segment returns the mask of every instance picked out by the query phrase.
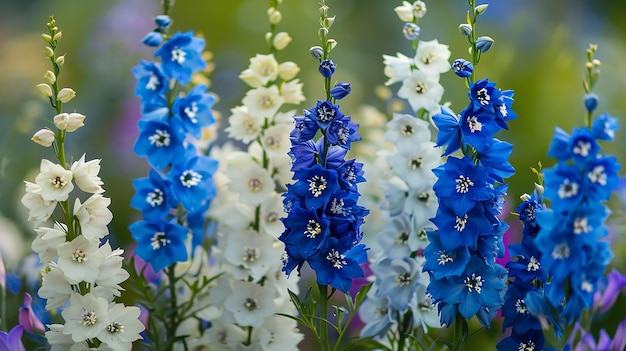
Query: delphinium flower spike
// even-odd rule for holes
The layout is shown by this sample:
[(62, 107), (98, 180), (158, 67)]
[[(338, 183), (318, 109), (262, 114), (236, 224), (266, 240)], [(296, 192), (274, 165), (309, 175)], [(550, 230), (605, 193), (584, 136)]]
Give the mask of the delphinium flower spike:
[[(38, 295), (46, 300), (46, 311), (59, 311), (65, 324), (48, 324), (45, 336), (52, 349), (81, 349), (96, 348), (114, 350), (131, 350), (134, 341), (142, 337), (138, 334), (145, 329), (139, 318), (140, 308), (113, 301), (122, 295), (121, 283), (128, 279), (129, 273), (122, 267), (123, 249), (113, 250), (106, 237), (109, 232), (107, 226), (114, 217), (108, 208), (111, 200), (103, 196), (103, 183), (98, 174), (100, 170), (100, 160), (86, 160), (85, 154), (76, 160), (65, 154), (65, 143), (68, 136), (84, 125), (85, 116), (77, 112), (64, 113), (62, 107), (71, 101), (76, 94), (72, 88), (61, 88), (59, 78), (65, 58), (56, 54), (62, 34), (52, 16), (47, 25), (49, 33), (41, 35), (47, 44), (45, 52), (52, 65), (52, 70), (46, 72), (43, 83), (37, 86), (50, 102), (56, 115), (50, 120), (55, 127), (39, 130), (32, 138), (37, 144), (52, 148), (58, 163), (45, 159), (41, 161), (39, 174), (35, 177), (35, 183), (26, 182), (26, 192), (21, 201), (29, 210), (29, 221), (33, 223), (37, 236), (32, 244), (32, 248), (46, 265)], [(30, 310), (30, 297), (28, 294), (19, 321), (25, 329), (32, 332), (38, 322)], [(12, 330), (7, 347), (13, 350), (20, 350), (11, 340)], [(90, 197), (81, 200), (75, 190), (80, 190)]]
[(226, 131), (231, 138), (244, 144), (244, 150), (228, 150), (225, 146), (220, 153), (220, 167), (215, 179), (222, 179), (215, 201), (221, 205), (210, 209), (209, 216), (218, 223), (215, 246), (212, 255), (223, 274), (210, 292), (210, 309), (214, 311), (208, 320), (211, 325), (206, 332), (208, 336), (207, 346), (219, 344), (228, 349), (240, 347), (258, 347), (267, 351), (295, 350), (304, 336), (297, 331), (297, 322), (277, 314), (295, 315), (297, 312), (289, 300), (288, 289), (297, 293), (299, 278), (294, 275), (288, 279), (282, 272), (281, 255), (285, 247), (277, 239), (284, 229), (280, 219), (284, 214), (280, 195), (284, 190), (283, 184), (289, 181), (284, 176), (289, 167), (289, 135), (292, 127), (295, 110), (283, 112), (285, 106), (298, 104), (303, 100), (302, 85), (296, 77), (300, 67), (290, 61), (279, 63), (276, 57), (290, 39), (286, 32), (277, 32), (277, 26), (283, 17), (279, 9), (280, 1), (269, 1), (267, 13), (270, 29), (266, 35), (270, 54), (257, 54), (251, 58), (249, 66), (239, 76), (250, 88), (243, 99), (243, 104), (232, 108)]
[[(295, 128), (291, 133), (291, 145), (290, 155), (292, 159), (293, 182), (289, 184), (283, 200), (286, 216), (282, 219), (285, 229), (279, 238), (285, 245), (284, 263), (283, 270), (289, 275), (294, 269), (299, 271), (306, 262), (315, 272), (319, 293), (319, 301), (312, 301), (308, 296), (302, 304), (295, 293), (291, 295), (302, 316), (300, 321), (316, 332), (321, 351), (330, 349), (327, 331), (328, 299), (336, 290), (346, 293), (351, 289), (353, 279), (365, 276), (360, 265), (367, 260), (365, 245), (359, 244), (362, 234), (360, 227), (368, 210), (358, 205), (358, 183), (363, 182), (362, 164), (352, 159), (346, 161), (345, 156), (352, 142), (358, 141), (357, 124), (341, 111), (336, 101), (345, 97), (350, 90), (348, 84), (338, 84), (332, 89), (331, 82), (337, 67), (329, 55), (337, 43), (329, 37), (329, 30), (336, 17), (328, 17), (328, 8), (322, 0), (319, 11), (321, 27), (318, 32), (322, 45), (311, 47), (311, 54), (319, 61), (318, 69), (324, 80), (324, 98), (295, 118)], [(336, 328), (339, 332), (339, 344), (354, 313), (351, 308), (345, 322), (338, 317)], [(319, 305), (318, 316), (313, 316), (302, 308), (316, 309)], [(362, 295), (354, 305), (360, 304)]]
[(141, 98), (141, 118), (138, 123), (139, 135), (134, 147), (135, 154), (146, 158), (151, 167), (147, 178), (134, 179), (135, 194), (131, 201), (131, 206), (141, 211), (143, 219), (132, 224), (129, 228), (137, 244), (135, 253), (157, 272), (163, 271), (165, 277), (157, 282), (147, 282), (141, 271), (130, 271), (137, 282), (133, 287), (145, 303), (149, 313), (148, 346), (155, 350), (172, 350), (176, 345), (193, 341), (198, 329), (195, 314), (198, 310), (197, 302), (208, 294), (208, 288), (215, 275), (209, 268), (206, 250), (202, 246), (205, 239), (205, 213), (217, 191), (213, 177), (218, 167), (217, 160), (206, 155), (205, 145), (212, 140), (203, 140), (208, 130), (216, 123), (212, 108), (216, 98), (208, 91), (207, 81), (201, 73), (207, 69), (206, 57), (204, 53), (205, 40), (191, 32), (168, 34), (172, 20), (168, 15), (170, 0), (164, 0), (164, 14), (155, 18), (156, 29), (144, 37), (144, 44), (157, 48), (153, 56), (161, 60), (156, 62), (143, 61), (132, 70), (137, 81), (135, 94)]
[[(512, 150), (512, 145), (493, 137), (498, 131), (508, 128), (507, 122), (517, 116), (511, 109), (513, 92), (500, 90), (488, 79), (474, 80), (476, 66), (482, 54), (490, 49), (493, 39), (486, 37), (477, 38), (477, 20), (487, 9), (487, 4), (476, 5), (475, 0), (469, 0), (468, 22), (460, 26), (460, 32), (468, 38), (471, 61), (456, 59), (451, 66), (456, 75), (466, 79), (469, 89), (468, 94), (470, 101), (466, 108), (458, 115), (445, 106), (431, 118), (439, 130), (436, 145), (445, 148), (444, 154), (447, 158), (444, 164), (434, 169), (437, 179), (433, 189), (440, 205), (432, 221), (438, 229), (428, 232), (429, 244), (424, 251), (426, 262), (424, 268), (430, 275), (431, 279), (427, 291), (438, 305), (441, 323), (449, 327), (454, 321), (458, 331), (456, 343), (463, 342), (467, 334), (462, 332), (467, 320), (476, 315), (482, 326), (489, 327), (493, 318), (503, 303), (503, 297), (506, 290), (506, 270), (494, 261), (503, 255), (502, 236), (508, 227), (506, 223), (499, 219), (507, 187), (503, 180), (512, 175), (514, 170), (507, 160)], [(457, 157), (459, 149), (463, 154)]]
[(414, 349), (427, 327), (440, 327), (436, 308), (426, 293), (429, 277), (427, 273), (422, 272), (424, 261), (422, 253), (427, 244), (426, 228), (433, 228), (429, 220), (436, 215), (437, 203), (433, 188), (436, 178), (431, 170), (441, 164), (441, 152), (431, 140), (430, 115), (439, 111), (443, 88), (439, 83), (440, 74), (450, 70), (448, 47), (435, 40), (427, 41), (420, 40), (418, 22), (426, 14), (426, 5), (423, 1), (405, 2), (393, 9), (405, 23), (403, 32), (414, 48), (413, 57), (384, 55), (385, 73), (389, 78), (387, 84), (402, 83), (398, 96), (407, 100), (414, 113), (393, 113), (383, 138), (393, 145), (393, 150), (381, 154), (389, 170), (383, 182), (385, 198), (383, 207), (386, 211), (385, 225), (377, 237), (382, 251), (370, 267), (375, 274), (375, 281), (359, 316), (367, 323), (360, 336), (377, 336), (382, 340), (391, 340), (393, 350)]

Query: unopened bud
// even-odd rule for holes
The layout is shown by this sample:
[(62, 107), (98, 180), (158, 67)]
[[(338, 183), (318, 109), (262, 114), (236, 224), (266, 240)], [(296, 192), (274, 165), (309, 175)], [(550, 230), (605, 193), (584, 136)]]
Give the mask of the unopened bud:
[(55, 136), (54, 132), (49, 129), (41, 129), (35, 133), (31, 139), (33, 141), (42, 146), (47, 147), (51, 146), (52, 144), (55, 140)]
[(332, 16), (334, 17), (329, 17), (325, 19), (325, 28), (331, 28), (335, 20), (336, 16)]
[(596, 109), (598, 105), (599, 99), (597, 95), (593, 93), (589, 93), (584, 96), (584, 105), (588, 112), (592, 112)]
[(291, 42), (292, 38), (285, 32), (279, 32), (274, 36), (273, 43), (272, 42), (273, 46), (276, 50), (281, 50), (283, 49)]
[(300, 69), (296, 63), (289, 61), (288, 61), (281, 63), (279, 66), (279, 77), (284, 80), (287, 81), (293, 79), (297, 74), (300, 70)]
[(328, 51), (330, 51), (334, 49), (335, 48), (337, 44), (336, 40), (332, 39), (328, 39), (327, 42)]
[(472, 26), (470, 24), (462, 23), (464, 24), (460, 24), (458, 28), (461, 34), (468, 36), (471, 34), (472, 30)]
[(83, 123), (85, 116), (79, 113), (73, 113), (67, 114), (69, 113), (63, 113), (59, 114), (54, 117), (54, 123), (57, 128), (61, 130), (64, 130), (68, 132), (72, 132), (85, 125)]
[(494, 41), (491, 37), (485, 36), (480, 36), (476, 41), (476, 48), (479, 50), (483, 53), (487, 52), (492, 46), (494, 42)]
[(592, 64), (597, 67), (598, 66), (602, 65), (601, 64), (600, 60), (596, 59), (593, 59)]
[(52, 71), (48, 70), (45, 74), (44, 76), (44, 80), (47, 84), (51, 85), (55, 83), (56, 79), (56, 77), (54, 73)]
[(489, 5), (487, 4), (481, 4), (475, 7), (475, 13), (478, 15), (485, 13)]
[(56, 58), (55, 62), (61, 66), (64, 64), (65, 60), (64, 54), (63, 56), (60, 56)]
[(310, 48), (310, 54), (316, 59), (320, 60), (323, 56), (324, 51), (323, 50), (320, 46), (314, 46)]
[(531, 196), (529, 194), (525, 193), (520, 196), (520, 200), (525, 202), (530, 200), (531, 198)]
[(270, 8), (268, 11), (268, 15), (270, 24), (274, 25), (279, 24), (282, 19), (282, 13), (274, 8)]
[(534, 183), (535, 189), (537, 193), (537, 194), (540, 198), (543, 197), (544, 189), (545, 188), (541, 185), (536, 183)]
[(52, 89), (49, 84), (43, 83), (41, 84), (39, 84), (36, 86), (38, 90), (43, 96), (47, 98), (52, 97), (53, 93), (52, 94)]
[(268, 44), (272, 43), (271, 42), (272, 37), (272, 33), (270, 32), (266, 32), (265, 35), (265, 39)]
[(48, 57), (52, 57), (54, 56), (54, 52), (52, 48), (47, 46), (44, 51), (47, 58)]
[(48, 43), (52, 41), (52, 37), (48, 34), (44, 34), (46, 33), (42, 34), (41, 33), (41, 37), (42, 37), (44, 41), (48, 42)]
[(55, 34), (53, 38), (54, 41), (59, 41), (62, 37), (62, 32), (59, 32)]
[(324, 28), (320, 28), (318, 32), (318, 36), (321, 38), (326, 38), (328, 34), (328, 29)]
[(66, 103), (72, 100), (76, 95), (75, 91), (70, 88), (62, 88), (57, 95), (57, 100), (61, 101), (62, 103)]

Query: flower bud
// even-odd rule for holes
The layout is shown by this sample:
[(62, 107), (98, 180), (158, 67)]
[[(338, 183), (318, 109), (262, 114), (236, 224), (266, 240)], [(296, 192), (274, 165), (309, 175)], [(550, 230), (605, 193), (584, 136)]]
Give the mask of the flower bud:
[(408, 22), (412, 22), (413, 20), (414, 12), (413, 14), (413, 9), (407, 6), (398, 6), (394, 8), (395, 12), (400, 19), (401, 21)]
[(329, 17), (325, 19), (325, 23), (324, 27), (327, 28), (331, 28), (335, 20), (336, 16), (332, 16), (334, 17)]
[(69, 113), (63, 113), (59, 114), (54, 117), (54, 123), (57, 128), (61, 130), (64, 130), (68, 132), (72, 132), (85, 125), (83, 123), (85, 116), (79, 113), (73, 113), (67, 114)]
[(593, 93), (589, 93), (584, 96), (584, 105), (588, 112), (592, 112), (597, 108), (599, 100), (597, 95)]
[(272, 33), (270, 32), (266, 32), (265, 35), (265, 39), (268, 44), (272, 43), (271, 42), (272, 37)]
[(160, 45), (163, 39), (162, 33), (154, 31), (147, 33), (142, 40), (142, 42), (144, 45), (152, 47), (156, 47)]
[(462, 23), (464, 24), (460, 24), (458, 28), (462, 35), (468, 36), (471, 34), (472, 30), (472, 26), (470, 24)]
[(336, 99), (337, 100), (339, 100), (343, 98), (348, 95), (351, 91), (351, 87), (350, 83), (342, 82), (338, 82), (334, 88), (332, 88), (330, 93), (332, 97)]
[(57, 100), (61, 101), (62, 103), (66, 103), (72, 100), (76, 95), (75, 91), (70, 88), (62, 88), (57, 95)]
[(65, 60), (64, 54), (63, 56), (60, 56), (56, 58), (55, 62), (61, 66), (64, 64)]
[(48, 70), (45, 74), (44, 76), (44, 80), (47, 84), (52, 85), (56, 81), (56, 77), (54, 73), (52, 71)]
[(155, 22), (158, 28), (163, 31), (167, 29), (170, 26), (171, 22), (172, 22), (170, 17), (166, 15), (160, 15), (155, 17)]
[(476, 48), (479, 50), (483, 53), (487, 52), (492, 46), (494, 42), (495, 41), (491, 38), (487, 36), (480, 36), (476, 41)]
[(332, 39), (328, 39), (327, 42), (328, 51), (330, 51), (334, 49), (335, 48), (337, 44), (336, 40)]
[(329, 32), (328, 29), (324, 28), (320, 28), (318, 31), (318, 37), (321, 38), (326, 38)]
[(268, 15), (270, 24), (274, 25), (279, 24), (282, 19), (282, 13), (274, 8), (270, 8), (268, 11)]
[(457, 59), (452, 63), (452, 68), (455, 74), (460, 77), (465, 78), (470, 77), (473, 71), (473, 67), (472, 63), (466, 60), (462, 59)]
[(286, 81), (293, 79), (297, 74), (300, 70), (299, 66), (295, 63), (290, 61), (282, 62), (279, 66), (279, 73), (278, 73), (280, 78)]
[(488, 7), (488, 4), (481, 4), (475, 7), (475, 13), (478, 15), (484, 14)]
[(543, 196), (544, 191), (544, 187), (542, 185), (535, 183), (534, 182), (534, 186), (538, 196), (541, 197)]
[(415, 1), (415, 2), (413, 5), (413, 13), (416, 18), (421, 18), (425, 15), (427, 11), (426, 4), (422, 1)]
[(54, 56), (54, 52), (52, 48), (48, 46), (46, 46), (44, 52), (47, 58), (48, 57), (52, 57)]
[(62, 32), (59, 32), (55, 34), (53, 38), (54, 41), (59, 41), (62, 37)]
[(407, 22), (404, 26), (402, 31), (406, 39), (410, 40), (414, 40), (418, 38), (420, 33), (420, 28), (416, 24), (411, 22)]
[(272, 42), (273, 46), (276, 50), (281, 50), (283, 49), (291, 42), (292, 38), (285, 32), (279, 32), (274, 36), (273, 43)]
[(33, 141), (40, 145), (41, 145), (45, 147), (50, 147), (55, 140), (55, 136), (54, 132), (49, 129), (41, 129), (35, 133), (31, 139)]
[(51, 42), (52, 41), (52, 37), (48, 34), (44, 34), (46, 33), (42, 34), (41, 33), (41, 38), (42, 36), (43, 40), (47, 42)]
[(329, 59), (321, 61), (321, 62), (318, 69), (321, 74), (326, 78), (330, 78), (335, 71), (335, 65), (333, 61)]
[(43, 96), (47, 98), (52, 97), (53, 93), (52, 94), (52, 89), (49, 84), (43, 83), (41, 84), (39, 84), (36, 86), (38, 90)]
[(323, 50), (320, 46), (314, 46), (310, 48), (310, 54), (316, 59), (320, 60), (323, 56), (324, 51)]

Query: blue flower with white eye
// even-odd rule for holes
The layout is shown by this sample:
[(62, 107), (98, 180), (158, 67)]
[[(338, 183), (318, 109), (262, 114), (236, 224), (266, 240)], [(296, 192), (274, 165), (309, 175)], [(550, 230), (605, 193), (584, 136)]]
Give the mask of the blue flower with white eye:
[(193, 155), (185, 158), (179, 162), (173, 164), (171, 169), (168, 174), (168, 178), (172, 184), (171, 191), (173, 196), (190, 214), (206, 208), (216, 193), (216, 186), (213, 179), (213, 174), (217, 171), (218, 161), (210, 157), (191, 153)]
[(312, 119), (306, 116), (310, 115), (309, 111), (305, 109), (305, 116), (294, 116), (295, 124), (294, 128), (290, 135), (290, 139), (294, 142), (302, 142), (312, 140), (316, 135), (319, 128), (318, 124)]
[(215, 101), (214, 97), (206, 92), (207, 87), (203, 84), (199, 84), (183, 97), (176, 98), (172, 107), (173, 115), (170, 121), (174, 124), (180, 124), (181, 128), (195, 138), (200, 139), (202, 128), (214, 124), (215, 120), (213, 115), (211, 109)]
[(150, 170), (148, 178), (138, 178), (133, 180), (133, 185), (136, 192), (131, 201), (131, 207), (142, 211), (143, 218), (149, 220), (164, 219), (169, 213), (170, 209), (176, 207), (177, 203), (174, 203), (170, 191), (170, 180), (163, 178), (156, 170)]
[(620, 181), (618, 173), (621, 167), (615, 156), (600, 156), (587, 163), (584, 176), (584, 184), (585, 194), (588, 199), (594, 201), (605, 201), (609, 200), (612, 191), (619, 185)]
[(492, 113), (495, 113), (495, 107), (501, 103), (501, 98), (502, 92), (495, 87), (495, 83), (489, 82), (488, 79), (482, 79), (470, 85), (470, 89), (469, 96), (472, 102), (472, 109), (475, 111), (482, 109), (486, 110)]
[(450, 198), (452, 202), (451, 206), (455, 214), (460, 216), (464, 215), (480, 201), (489, 200), (491, 196), (488, 189), (487, 184), (489, 169), (479, 165), (475, 165), (471, 159), (467, 156), (461, 159), (450, 156), (445, 164), (438, 167), (433, 170), (438, 179), (433, 188), (438, 198)]
[(606, 113), (603, 113), (594, 120), (592, 126), (592, 132), (595, 138), (600, 140), (604, 140), (613, 141), (615, 136), (615, 132), (619, 127), (618, 123), (616, 118), (611, 116)]
[(455, 74), (460, 77), (462, 78), (466, 78), (470, 77), (472, 73), (474, 68), (472, 63), (466, 60), (462, 59), (455, 59), (452, 65), (452, 68)]
[(545, 170), (544, 175), (545, 191), (544, 196), (552, 201), (552, 207), (558, 214), (562, 211), (566, 212), (580, 203), (582, 199), (585, 190), (583, 185), (584, 181), (581, 176), (579, 168), (574, 165), (568, 165), (560, 161), (554, 168)]
[(428, 272), (437, 280), (452, 276), (459, 276), (464, 270), (470, 259), (470, 254), (467, 246), (460, 246), (452, 250), (446, 250), (441, 243), (441, 235), (446, 235), (437, 230), (429, 230), (427, 233), (429, 244), (424, 250), (423, 253), (426, 260), (422, 271)]
[(135, 252), (145, 261), (150, 264), (155, 271), (159, 271), (175, 262), (180, 262), (188, 260), (187, 250), (184, 243), (188, 235), (189, 229), (180, 225), (161, 220), (153, 221), (141, 221), (133, 223), (129, 227), (133, 237), (137, 243)]
[(324, 215), (319, 215), (316, 210), (296, 207), (291, 210), (288, 217), (283, 219), (286, 229), (279, 238), (282, 241), (289, 247), (288, 253), (293, 257), (304, 260), (319, 252), (327, 239), (330, 235), (330, 220)]
[(501, 91), (501, 95), (499, 100), (494, 103), (495, 118), (495, 122), (503, 129), (508, 130), (508, 126), (506, 122), (513, 119), (517, 119), (517, 114), (512, 110), (511, 106), (514, 100), (513, 97), (515, 91), (509, 90), (504, 90), (506, 91)]
[(317, 283), (330, 286), (347, 294), (350, 289), (354, 278), (360, 278), (365, 276), (360, 264), (367, 262), (367, 249), (364, 244), (353, 245), (349, 238), (341, 238), (329, 237), (324, 246), (319, 253), (311, 257), (308, 262), (311, 267), (315, 270)]
[(357, 184), (365, 181), (363, 167), (363, 163), (358, 162), (354, 159), (350, 159), (352, 160), (347, 160), (341, 163), (341, 165), (337, 167), (338, 179), (340, 187), (345, 190), (350, 191), (358, 191)]
[(165, 93), (167, 89), (167, 79), (164, 74), (159, 63), (150, 62), (141, 60), (140, 65), (133, 68), (132, 72), (137, 80), (135, 91), (135, 95), (140, 96), (142, 105), (151, 105), (157, 102), (160, 104), (165, 100)]
[(449, 251), (464, 246), (476, 251), (479, 235), (492, 235), (494, 228), (492, 224), (486, 216), (483, 203), (478, 203), (466, 213), (457, 216), (452, 210), (450, 202), (445, 200), (445, 198), (440, 198), (439, 206), (436, 217), (431, 220), (438, 227), (440, 234), (440, 240), (443, 248)]
[(394, 323), (395, 319), (395, 310), (390, 306), (388, 297), (382, 297), (382, 298), (375, 296), (373, 288), (368, 294), (366, 299), (358, 310), (359, 317), (366, 325), (361, 329), (360, 336), (363, 337), (373, 337), (371, 336), (384, 337)]
[(587, 162), (595, 158), (600, 148), (591, 131), (587, 127), (579, 128), (574, 128), (571, 136), (561, 129), (557, 127), (552, 141), (549, 148), (548, 155), (556, 158), (561, 161), (565, 161), (572, 159), (582, 167)]
[(322, 76), (326, 78), (330, 78), (335, 71), (335, 65), (333, 61), (328, 59), (321, 61), (318, 69)]
[(304, 198), (305, 202), (307, 208), (315, 209), (323, 207), (330, 199), (331, 195), (337, 191), (339, 187), (338, 182), (338, 176), (336, 171), (327, 169), (318, 164), (310, 168), (302, 168), (295, 172), (293, 179), (297, 181), (292, 185), (291, 190), (296, 194)]
[(330, 145), (336, 145), (348, 150), (350, 149), (351, 143), (357, 141), (362, 140), (360, 136), (357, 132), (359, 126), (356, 122), (351, 121), (349, 116), (345, 116), (340, 119), (334, 120), (330, 125), (327, 130), (326, 137)]
[(185, 148), (183, 144), (185, 137), (183, 131), (175, 126), (164, 121), (154, 120), (145, 121), (141, 119), (138, 123), (140, 134), (134, 146), (134, 152), (139, 156), (145, 156), (152, 167), (158, 170), (162, 170), (179, 159), (181, 154), (185, 154)]
[(327, 100), (318, 101), (315, 107), (312, 108), (305, 111), (305, 117), (309, 118), (317, 123), (320, 129), (326, 130), (331, 123), (335, 120), (340, 119), (344, 117), (343, 113), (340, 110), (338, 105), (333, 104)]
[(162, 66), (163, 70), (167, 76), (175, 79), (182, 84), (185, 85), (191, 81), (192, 73), (206, 68), (206, 63), (202, 56), (202, 52), (204, 48), (205, 43), (204, 39), (192, 36), (194, 32), (190, 31), (185, 33), (176, 33), (164, 44), (155, 52), (154, 57), (160, 56), (162, 61)]
[(492, 141), (495, 133), (501, 129), (495, 121), (495, 117), (493, 113), (485, 109), (474, 110), (470, 104), (463, 112), (462, 110), (459, 120), (460, 129), (463, 143), (470, 145), (476, 149), (480, 154)]

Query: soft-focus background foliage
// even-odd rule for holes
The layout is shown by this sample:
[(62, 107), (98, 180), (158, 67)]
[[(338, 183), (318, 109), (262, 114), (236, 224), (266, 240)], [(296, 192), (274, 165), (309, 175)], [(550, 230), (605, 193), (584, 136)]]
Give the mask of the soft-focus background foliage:
[[(53, 154), (30, 141), (30, 137), (52, 117), (51, 110), (35, 91), (49, 65), (43, 54), (44, 43), (38, 35), (44, 31), (49, 15), (53, 14), (64, 34), (59, 50), (68, 52), (60, 85), (72, 87), (79, 95), (64, 108), (74, 108), (87, 116), (86, 127), (69, 137), (68, 152), (78, 158), (85, 151), (88, 158), (102, 158), (102, 176), (114, 216), (111, 230), (115, 244), (124, 245), (131, 241), (127, 227), (139, 214), (128, 206), (133, 192), (130, 179), (146, 176), (147, 163), (133, 154), (132, 147), (137, 134), (136, 121), (139, 117), (139, 102), (133, 93), (135, 81), (130, 72), (140, 59), (150, 59), (151, 50), (142, 46), (140, 40), (154, 25), (151, 17), (161, 13), (159, 0), (78, 1), (74, 0), (0, 0), (0, 247), (10, 270), (21, 254), (30, 250), (29, 242), (34, 236), (19, 200), (23, 194), (23, 179), (32, 180), (41, 157), (53, 158)], [(621, 1), (599, 0), (555, 1), (533, 0), (494, 0), (478, 25), (479, 34), (495, 38), (495, 45), (483, 58), (477, 69), (477, 78), (487, 77), (501, 88), (516, 90), (514, 108), (520, 118), (510, 123), (511, 131), (498, 136), (515, 144), (511, 162), (518, 172), (512, 179), (509, 194), (514, 207), (520, 194), (532, 191), (533, 178), (529, 168), (539, 161), (550, 167), (554, 162), (545, 155), (555, 126), (568, 130), (582, 124), (584, 109), (582, 103), (585, 50), (590, 42), (600, 46), (596, 56), (602, 61), (602, 74), (595, 91), (601, 98), (600, 110), (618, 117), (623, 125), (614, 144), (604, 151), (618, 154), (622, 164), (626, 163), (622, 150), (626, 148), (626, 100), (624, 96), (626, 77), (626, 15)], [(247, 87), (237, 77), (256, 53), (268, 53), (263, 34), (267, 31), (266, 0), (177, 0), (173, 10), (174, 30), (192, 30), (205, 36), (208, 50), (213, 52), (215, 65), (211, 89), (221, 97), (215, 108), (226, 117), (242, 97)], [(339, 43), (332, 56), (338, 67), (336, 80), (352, 82), (353, 94), (342, 103), (342, 110), (359, 120), (356, 110), (363, 104), (378, 105), (374, 89), (385, 82), (381, 55), (399, 52), (410, 55), (411, 49), (401, 33), (402, 24), (392, 10), (402, 1), (388, 0), (329, 0), (330, 12), (338, 17), (330, 33)], [(281, 10), (284, 18), (278, 29), (289, 32), (294, 41), (280, 54), (279, 59), (296, 61), (302, 69), (301, 80), (305, 83), (306, 107), (321, 97), (322, 81), (308, 48), (317, 44), (317, 0), (284, 0)], [(452, 58), (467, 57), (467, 43), (456, 28), (465, 17), (466, 1), (459, 0), (427, 1), (428, 13), (420, 23), (422, 40), (435, 39), (450, 45)], [(623, 206), (617, 199), (612, 205), (616, 256), (613, 262), (622, 272), (626, 271)], [(444, 97), (458, 113), (467, 103), (466, 90), (461, 80), (448, 73), (441, 78), (446, 91)]]

